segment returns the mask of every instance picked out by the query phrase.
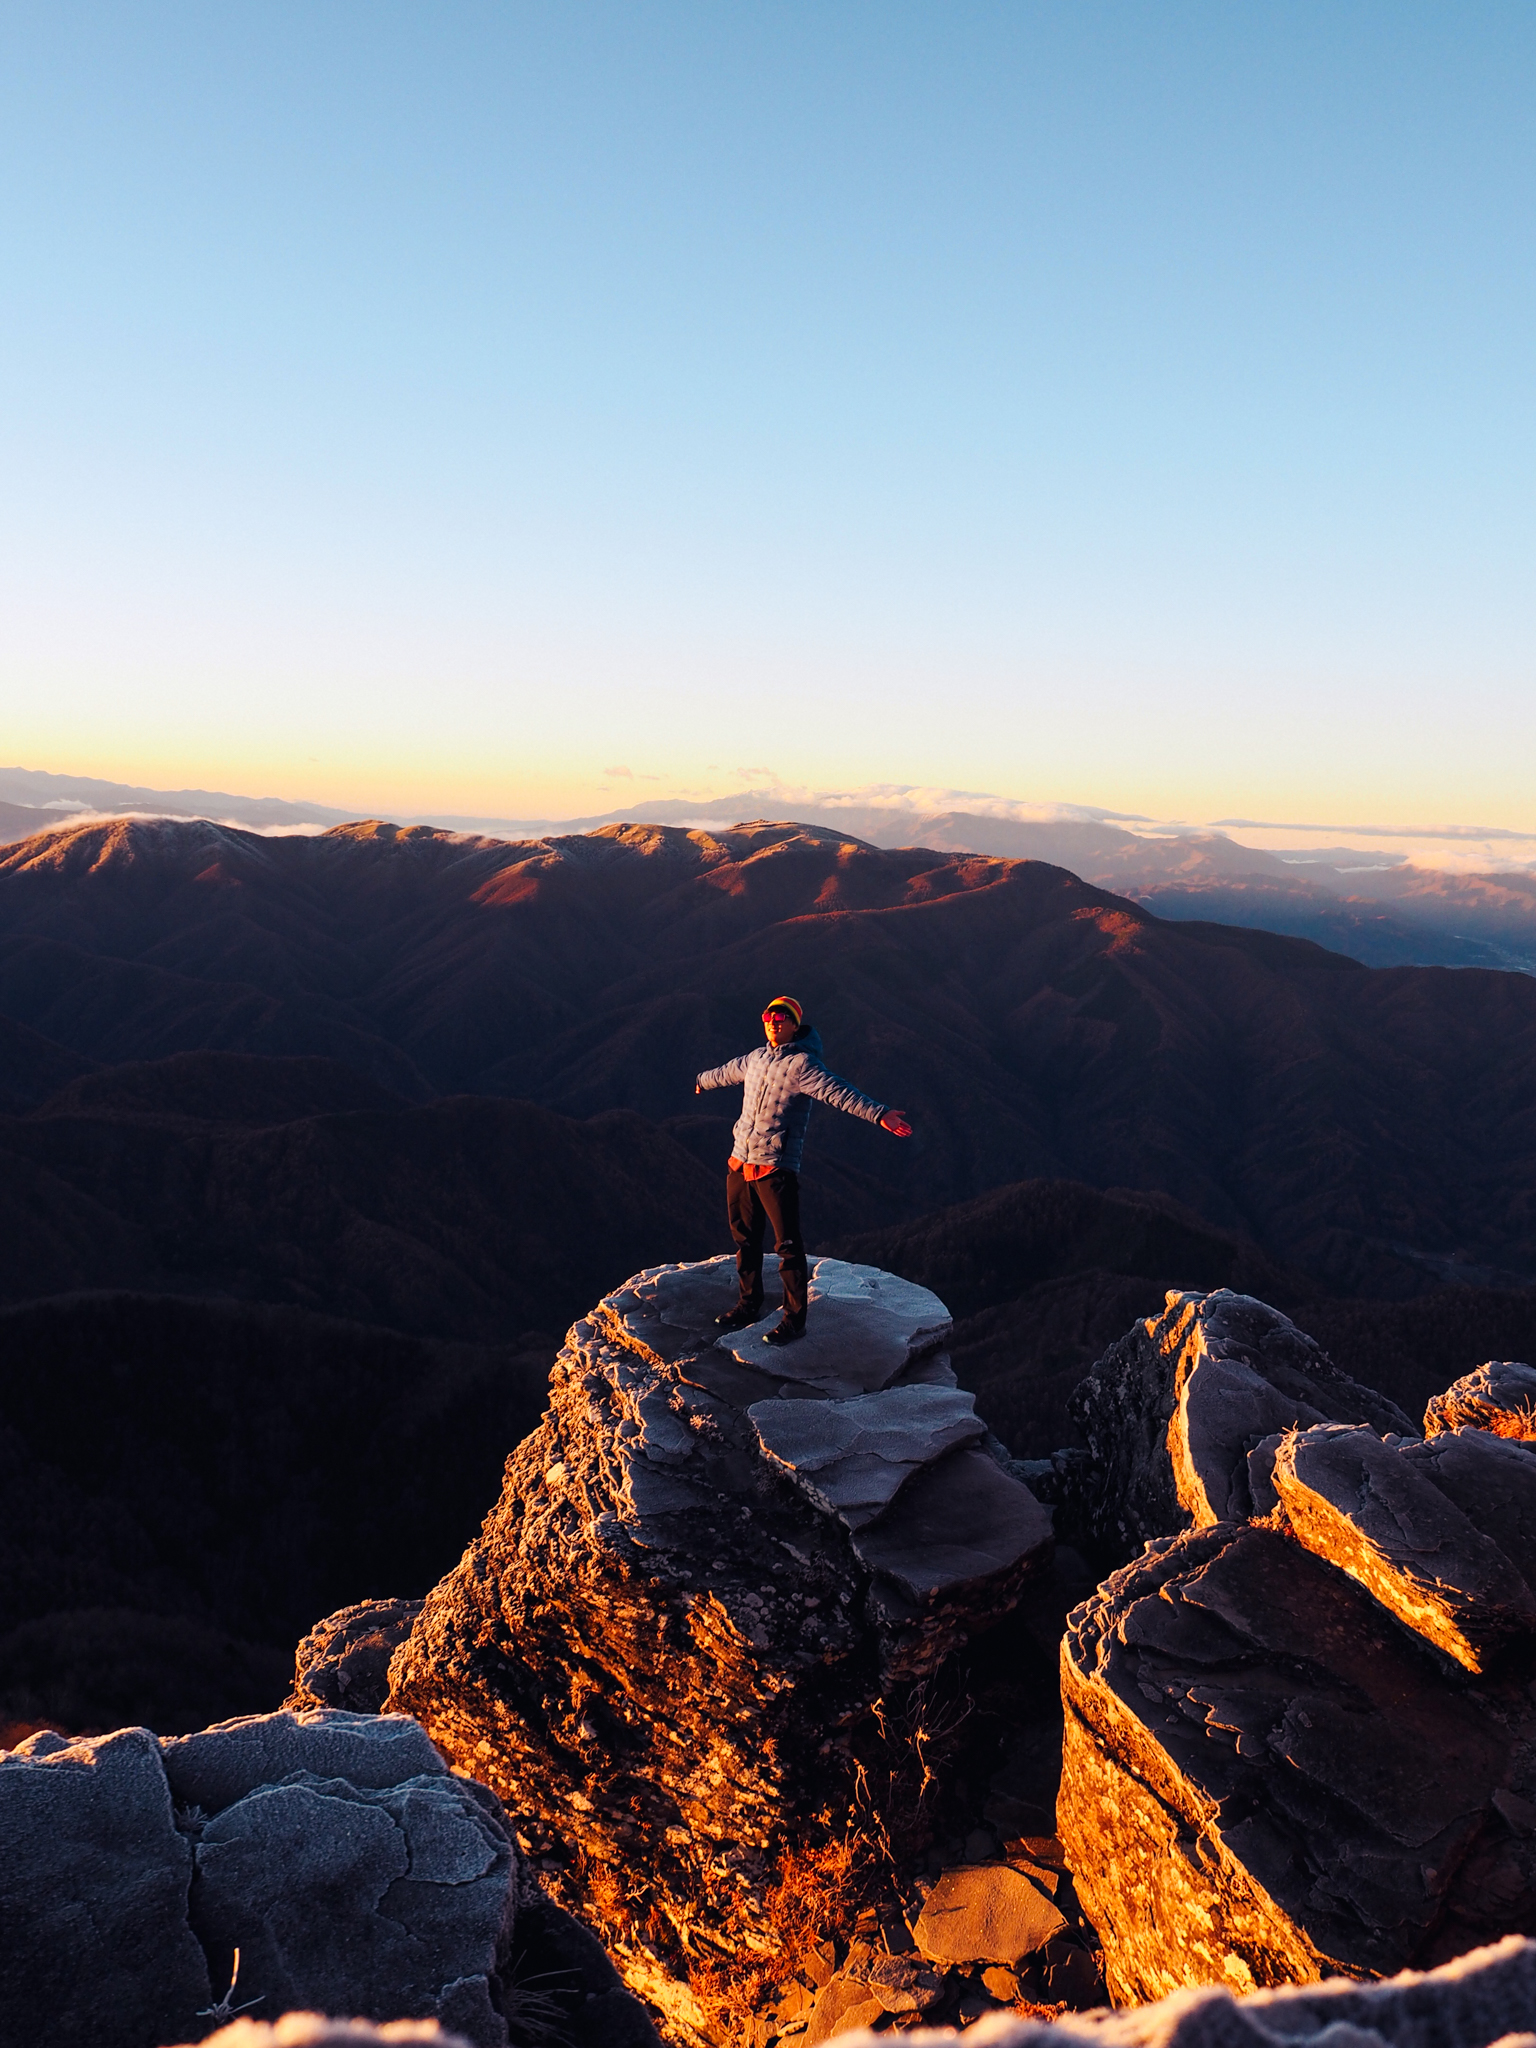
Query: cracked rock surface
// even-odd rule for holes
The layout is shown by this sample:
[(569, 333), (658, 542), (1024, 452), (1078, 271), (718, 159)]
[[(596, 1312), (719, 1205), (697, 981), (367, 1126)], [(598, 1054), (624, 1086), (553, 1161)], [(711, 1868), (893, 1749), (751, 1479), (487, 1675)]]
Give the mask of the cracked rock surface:
[(573, 1896), (642, 1898), (615, 1950), (625, 1974), (683, 2037), (712, 2038), (689, 1981), (721, 1956), (773, 1955), (778, 1939), (763, 1902), (782, 1850), (846, 1814), (857, 1787), (854, 1733), (937, 1672), (974, 1631), (992, 1626), (1051, 1565), (1051, 1517), (994, 1452), (942, 1353), (950, 1318), (931, 1292), (870, 1268), (815, 1261), (808, 1337), (781, 1350), (762, 1344), (763, 1325), (719, 1340), (713, 1319), (735, 1302), (735, 1267), (726, 1259), (649, 1270), (614, 1292), (572, 1329), (551, 1377), (551, 1405), (540, 1428), (509, 1457), (503, 1494), (461, 1564), (434, 1591), (392, 1662), (390, 1706), (417, 1716), (443, 1751), (549, 1834), (552, 1861), (575, 1858), (582, 1876)]
[[(509, 1971), (534, 1936), (546, 1954), (563, 1921), (524, 1873), (500, 1802), (483, 1786), (452, 1776), (421, 1728), (407, 1719), (323, 1710), (258, 1716), (163, 1740), (140, 1728), (76, 1741), (43, 1732), (0, 1761), (0, 2041), (60, 2048), (146, 2048), (203, 2038), (244, 2007), (259, 2020), (291, 2009), (438, 2022), (476, 2048), (506, 2048)], [(612, 1998), (611, 2025), (583, 2040), (654, 2042), (649, 2025), (606, 1968), (583, 1983)]]

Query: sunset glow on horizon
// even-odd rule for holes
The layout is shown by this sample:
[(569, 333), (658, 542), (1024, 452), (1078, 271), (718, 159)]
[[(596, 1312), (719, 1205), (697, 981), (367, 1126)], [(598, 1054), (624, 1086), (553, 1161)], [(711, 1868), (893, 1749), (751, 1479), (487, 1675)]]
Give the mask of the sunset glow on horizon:
[(1225, 817), (1536, 832), (1531, 336), (1535, 23), (1524, 9), (1028, 7), (457, 6), (443, 13), (343, 0), (322, 14), (86, 5), (13, 23), (0, 99), (8, 289), (0, 540), (0, 753), (12, 765), (117, 781), (300, 798), (354, 813), (564, 818), (647, 799), (913, 784), (1207, 823)]

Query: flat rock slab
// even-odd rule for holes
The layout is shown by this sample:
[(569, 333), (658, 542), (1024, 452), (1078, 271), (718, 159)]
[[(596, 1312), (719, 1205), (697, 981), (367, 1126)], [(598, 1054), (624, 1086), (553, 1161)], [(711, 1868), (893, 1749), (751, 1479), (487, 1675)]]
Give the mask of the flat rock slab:
[(833, 1398), (845, 1398), (887, 1387), (915, 1360), (944, 1346), (953, 1326), (945, 1305), (929, 1290), (876, 1268), (822, 1258), (811, 1265), (806, 1333), (799, 1341), (781, 1348), (765, 1347), (764, 1336), (779, 1318), (777, 1311), (757, 1325), (720, 1339), (720, 1347), (744, 1365), (762, 1370), (765, 1356), (772, 1356), (771, 1370), (785, 1383), (819, 1391)]
[(912, 1955), (875, 1955), (860, 1965), (856, 1974), (868, 1986), (885, 2011), (894, 2014), (921, 2014), (931, 2009), (943, 1995), (946, 1980), (942, 1973), (927, 1968)]
[(1536, 1441), (1536, 1367), (1516, 1361), (1489, 1361), (1461, 1378), (1427, 1404), (1424, 1417), (1425, 1437), (1464, 1427), (1480, 1428), (1499, 1436)]
[(1065, 1930), (1067, 1923), (1056, 1905), (1020, 1872), (1005, 1864), (988, 1864), (945, 1871), (931, 1890), (911, 1931), (919, 1952), (931, 1961), (948, 1965), (976, 1963), (1012, 1966)]
[(983, 1451), (961, 1447), (906, 1481), (885, 1515), (853, 1533), (853, 1550), (867, 1567), (892, 1579), (919, 1606), (971, 1581), (983, 1581), (1048, 1556), (1053, 1543), (1053, 1515), (1021, 1484), (1011, 1478)]
[(1422, 1467), (1364, 1427), (1325, 1425), (1285, 1435), (1275, 1453), (1271, 1480), (1295, 1536), (1307, 1548), (1353, 1578), (1402, 1623), (1474, 1672), (1483, 1672), (1502, 1649), (1536, 1629), (1536, 1600), (1523, 1577), (1496, 1543), (1482, 1533)]
[(799, 2038), (806, 2048), (818, 2048), (818, 2044), (866, 2027), (883, 2017), (886, 2009), (877, 1994), (864, 1984), (845, 1977), (835, 1977), (818, 1992), (805, 2031)]
[(857, 1530), (882, 1513), (911, 1476), (957, 1446), (983, 1436), (985, 1427), (975, 1412), (974, 1396), (957, 1388), (906, 1384), (843, 1400), (781, 1399), (755, 1404), (748, 1412), (766, 1456), (787, 1470), (813, 1502)]

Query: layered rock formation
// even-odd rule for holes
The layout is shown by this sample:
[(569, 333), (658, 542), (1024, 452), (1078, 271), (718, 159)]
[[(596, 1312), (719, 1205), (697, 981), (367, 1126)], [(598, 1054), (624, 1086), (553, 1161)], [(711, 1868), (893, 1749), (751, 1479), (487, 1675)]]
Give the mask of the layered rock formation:
[(1278, 1311), (1251, 1297), (1222, 1289), (1207, 1294), (1169, 1291), (1163, 1315), (1140, 1322), (1100, 1358), (1068, 1403), (1089, 1449), (1092, 1470), (1075, 1509), (1088, 1539), (1099, 1552), (1121, 1559), (1148, 1539), (1250, 1513), (1247, 1453), (1263, 1437), (1290, 1427), (1326, 1422), (1363, 1423), (1378, 1431), (1412, 1433), (1413, 1423), (1393, 1402), (1342, 1373), (1315, 1342)]
[[(1059, 1828), (1084, 1901), (1104, 1943), (1106, 1980), (1117, 2000), (1152, 1999), (1185, 1984), (1225, 1982), (1240, 1990), (1338, 1974), (1363, 1978), (1440, 1961), (1503, 1932), (1536, 1929), (1536, 1451), (1485, 1429), (1446, 1427), (1420, 1442), (1378, 1396), (1367, 1401), (1280, 1316), (1242, 1298), (1171, 1299), (1167, 1316), (1132, 1333), (1083, 1393), (1082, 1409), (1103, 1427), (1112, 1395), (1131, 1427), (1118, 1467), (1128, 1503), (1119, 1531), (1154, 1524), (1147, 1547), (1071, 1615), (1061, 1652), (1065, 1729)], [(1512, 1371), (1485, 1367), (1431, 1407), (1443, 1424), (1463, 1412), (1513, 1413), (1488, 1397)], [(1353, 1405), (1368, 1408), (1368, 1420), (1321, 1419)], [(1111, 1506), (1100, 1485), (1101, 1530)]]
[[(432, 1594), (391, 1664), (390, 1708), (417, 1716), (455, 1767), (485, 1779), (544, 1840), (549, 1863), (571, 1870), (575, 1896), (602, 1920), (630, 1981), (663, 2008), (677, 2032), (714, 2039), (736, 1973), (769, 1969), (784, 1947), (785, 1858), (866, 1847), (865, 1919), (880, 1950), (909, 1947), (899, 1866), (933, 1840), (926, 1805), (969, 1704), (941, 1697), (945, 1672), (969, 1638), (997, 1623), (1051, 1564), (1051, 1520), (989, 1439), (943, 1356), (949, 1315), (932, 1293), (871, 1268), (816, 1262), (807, 1338), (780, 1351), (761, 1342), (771, 1321), (719, 1341), (712, 1320), (735, 1299), (729, 1261), (651, 1269), (611, 1295), (572, 1330), (554, 1371), (546, 1420), (509, 1458), (503, 1496), (461, 1564)], [(922, 2011), (919, 1962), (891, 2008)], [(842, 1965), (829, 1944), (812, 1997)]]
[(451, 1775), (421, 1729), (408, 1719), (324, 1712), (259, 1716), (164, 1741), (139, 1728), (79, 1741), (42, 1733), (0, 1759), (0, 2041), (51, 2048), (157, 2048), (165, 2041), (198, 2039), (241, 2010), (277, 2016), (292, 2008), (440, 2020), (476, 2048), (507, 2048), (520, 1972), (553, 1970), (569, 2000), (550, 2009), (585, 2044), (655, 2042), (648, 2024), (583, 1931), (568, 1924), (523, 1870), (501, 1806), (484, 1786)]

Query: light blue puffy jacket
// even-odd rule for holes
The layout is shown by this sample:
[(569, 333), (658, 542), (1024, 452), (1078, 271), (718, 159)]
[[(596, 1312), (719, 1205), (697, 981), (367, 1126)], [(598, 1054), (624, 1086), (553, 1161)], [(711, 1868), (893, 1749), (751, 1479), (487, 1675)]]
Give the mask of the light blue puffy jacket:
[(822, 1042), (813, 1027), (803, 1024), (789, 1043), (776, 1051), (767, 1044), (696, 1077), (701, 1090), (743, 1084), (743, 1107), (733, 1131), (732, 1155), (746, 1162), (798, 1171), (813, 1099), (876, 1123), (888, 1109), (830, 1071), (821, 1060)]

